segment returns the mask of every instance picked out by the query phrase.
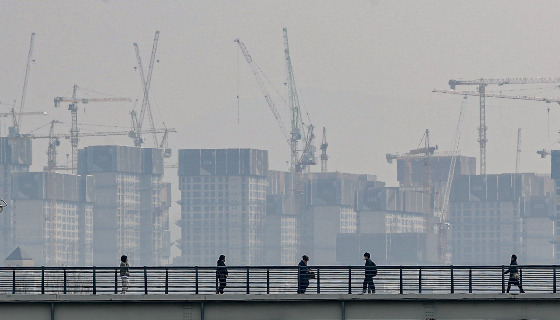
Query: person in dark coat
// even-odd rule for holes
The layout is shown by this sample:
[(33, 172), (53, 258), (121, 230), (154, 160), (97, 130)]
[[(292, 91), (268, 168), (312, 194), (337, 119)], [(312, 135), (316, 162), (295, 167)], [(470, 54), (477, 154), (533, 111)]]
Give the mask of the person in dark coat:
[(307, 255), (302, 255), (302, 259), (298, 265), (298, 289), (297, 293), (299, 294), (303, 294), (307, 291), (306, 290), (309, 285), (309, 268), (307, 265), (309, 258)]
[(504, 274), (509, 274), (507, 289), (506, 293), (510, 292), (511, 285), (517, 285), (519, 288), (520, 293), (525, 293), (520, 282), (520, 271), (518, 267), (517, 258), (517, 257), (514, 253), (511, 257), (511, 261), (508, 270), (505, 271)]
[(224, 292), (224, 288), (227, 286), (226, 279), (228, 276), (228, 271), (226, 267), (225, 261), (226, 259), (225, 255), (220, 255), (218, 260), (217, 261), (216, 280), (217, 278), (218, 285), (216, 293), (219, 294), (223, 294)]
[(365, 266), (365, 277), (363, 283), (363, 289), (362, 293), (365, 294), (366, 292), (366, 288), (368, 293), (375, 293), (375, 286), (373, 281), (373, 277), (376, 276), (377, 272), (376, 264), (371, 260), (371, 257), (369, 252), (365, 252), (364, 254)]

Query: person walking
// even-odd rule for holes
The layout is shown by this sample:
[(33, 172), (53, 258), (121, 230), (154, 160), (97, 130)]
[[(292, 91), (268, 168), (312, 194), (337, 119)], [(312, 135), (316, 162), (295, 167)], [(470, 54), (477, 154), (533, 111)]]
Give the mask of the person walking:
[(218, 284), (217, 291), (216, 289), (216, 294), (223, 294), (224, 292), (224, 288), (227, 286), (226, 279), (228, 276), (228, 271), (226, 267), (225, 261), (226, 259), (225, 255), (220, 255), (218, 260), (217, 261), (217, 265), (216, 276)]
[(509, 274), (507, 289), (506, 293), (510, 292), (511, 285), (517, 285), (519, 288), (520, 293), (525, 293), (520, 282), (520, 269), (518, 268), (517, 257), (514, 253), (511, 257), (511, 261), (508, 270), (503, 273), (506, 274), (510, 273)]
[(365, 252), (363, 256), (364, 256), (365, 264), (365, 277), (363, 283), (363, 288), (362, 293), (365, 294), (366, 292), (366, 288), (368, 293), (375, 293), (375, 286), (373, 281), (373, 277), (377, 276), (377, 271), (376, 264), (371, 260), (371, 256), (369, 252)]
[(306, 290), (309, 285), (309, 280), (310, 270), (307, 264), (309, 260), (309, 258), (307, 255), (303, 255), (301, 260), (298, 265), (298, 289), (297, 293), (300, 294), (305, 294)]
[(122, 289), (121, 294), (125, 294), (128, 288), (129, 284), (129, 263), (126, 255), (122, 255), (121, 257), (120, 268), (120, 275), (122, 282)]

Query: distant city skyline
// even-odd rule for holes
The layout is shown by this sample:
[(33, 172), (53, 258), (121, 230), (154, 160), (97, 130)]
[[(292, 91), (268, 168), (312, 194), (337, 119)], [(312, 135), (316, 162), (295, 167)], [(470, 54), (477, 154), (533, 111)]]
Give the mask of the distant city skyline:
[[(284, 94), (285, 70), (282, 30), (286, 26), (290, 37), (290, 49), (301, 105), (316, 129), (316, 147), (320, 142), (321, 128), (326, 126), (329, 145), (329, 171), (373, 174), (389, 185), (397, 186), (396, 167), (385, 162), (385, 153), (404, 153), (417, 147), (425, 129), (430, 129), (432, 141), (442, 151), (450, 150), (462, 97), (431, 93), (432, 88), (447, 89), (449, 79), (461, 78), (556, 77), (560, 68), (557, 53), (560, 49), (554, 40), (558, 37), (560, 3), (552, 0), (524, 1), (505, 4), (500, 1), (425, 1), (421, 2), (365, 0), (361, 1), (249, 2), (164, 1), (130, 2), (103, 0), (69, 2), (62, 0), (44, 2), (8, 0), (3, 2), (0, 14), (0, 107), (0, 112), (8, 112), (13, 101), (19, 108), (31, 32), (36, 36), (24, 111), (47, 111), (47, 117), (24, 117), (21, 131), (48, 134), (47, 122), (54, 119), (62, 121), (56, 132), (68, 132), (71, 121), (67, 107), (54, 108), (53, 98), (59, 96), (71, 97), (73, 84), (89, 90), (80, 92), (83, 97), (103, 97), (99, 93), (131, 98), (134, 102), (114, 104), (84, 104), (79, 106), (78, 119), (82, 131), (127, 130), (130, 126), (130, 110), (140, 108), (143, 93), (132, 43), (138, 42), (144, 65), (148, 63), (154, 32), (161, 31), (150, 93), (156, 127), (176, 128), (178, 132), (169, 136), (170, 147), (175, 151), (182, 148), (255, 148), (269, 151), (270, 169), (288, 170), (289, 149), (259, 89), (234, 40), (242, 39), (255, 60), (280, 93)], [(536, 150), (557, 148), (559, 110), (556, 105), (525, 101), (495, 100), (487, 98), (488, 137), (487, 173), (515, 172), (517, 129), (522, 128), (520, 172), (550, 173), (550, 162), (537, 156)], [(478, 99), (472, 96), (468, 103), (460, 149), (463, 155), (478, 157)], [(488, 90), (553, 97), (558, 97), (557, 86), (542, 85), (526, 91), (522, 86), (487, 87)], [(34, 140), (32, 171), (41, 171), (46, 164), (47, 140)], [(81, 138), (80, 145), (133, 145), (129, 137)], [(58, 162), (64, 164), (70, 151), (69, 140), (61, 140)], [(289, 118), (281, 100), (273, 93), (284, 121), (289, 124)], [(174, 203), (170, 209), (171, 222), (180, 218), (180, 207)], [(175, 169), (167, 169), (164, 180), (177, 184)], [(2, 133), (10, 122), (10, 118), (2, 118)], [(178, 188), (172, 187), (174, 200), (179, 198)], [(176, 153), (169, 161), (178, 162)], [(175, 239), (178, 230), (172, 222)], [(153, 146), (147, 135), (147, 147)]]

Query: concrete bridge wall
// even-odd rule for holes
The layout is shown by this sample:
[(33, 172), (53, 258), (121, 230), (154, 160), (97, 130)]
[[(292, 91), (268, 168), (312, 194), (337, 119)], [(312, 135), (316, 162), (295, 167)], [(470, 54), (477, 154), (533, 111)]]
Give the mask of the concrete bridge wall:
[(294, 320), (298, 319), (313, 320), (339, 319), (346, 320), (377, 319), (521, 319), (560, 319), (560, 295), (552, 294), (499, 295), (481, 294), (470, 294), (436, 295), (424, 294), (388, 295), (285, 295), (226, 295), (211, 295), (0, 295), (0, 319), (17, 319), (98, 320), (123, 319), (146, 320), (151, 319), (164, 320), (168, 319), (181, 320), (274, 320), (279, 319)]

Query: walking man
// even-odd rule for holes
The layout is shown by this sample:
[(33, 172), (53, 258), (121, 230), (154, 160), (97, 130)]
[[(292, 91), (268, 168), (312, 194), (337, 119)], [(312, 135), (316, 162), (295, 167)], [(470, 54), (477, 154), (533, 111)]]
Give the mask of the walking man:
[(218, 294), (223, 294), (224, 292), (224, 288), (227, 286), (226, 279), (228, 276), (228, 271), (226, 267), (225, 261), (226, 259), (225, 255), (220, 255), (217, 264), (216, 276), (217, 280), (219, 283), (219, 285), (216, 292)]
[(302, 255), (302, 259), (298, 265), (298, 289), (297, 293), (299, 294), (303, 294), (307, 291), (306, 290), (309, 285), (309, 268), (307, 265), (309, 258), (307, 255)]
[(377, 274), (377, 270), (376, 265), (371, 259), (370, 253), (365, 251), (364, 255), (365, 265), (365, 277), (363, 283), (363, 289), (362, 293), (365, 294), (366, 292), (366, 288), (368, 293), (375, 293), (375, 286), (373, 280), (373, 276), (374, 278)]
[(519, 289), (520, 293), (525, 293), (522, 287), (520, 280), (520, 274), (517, 261), (517, 257), (514, 253), (511, 257), (511, 261), (508, 270), (504, 272), (504, 274), (508, 274), (509, 272), (509, 276), (506, 293), (510, 293), (511, 285), (517, 285)]

